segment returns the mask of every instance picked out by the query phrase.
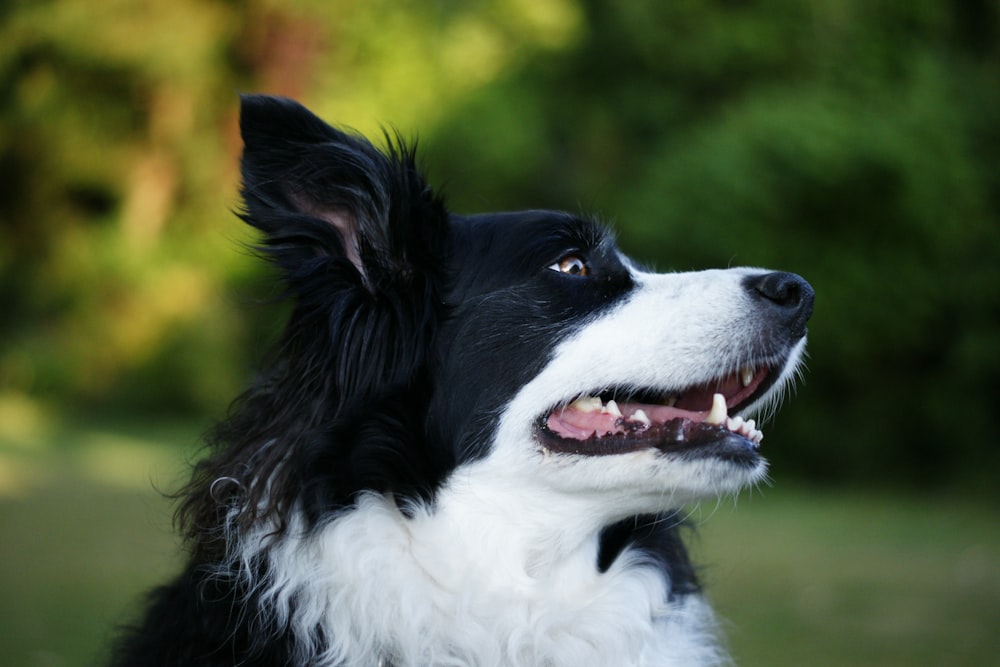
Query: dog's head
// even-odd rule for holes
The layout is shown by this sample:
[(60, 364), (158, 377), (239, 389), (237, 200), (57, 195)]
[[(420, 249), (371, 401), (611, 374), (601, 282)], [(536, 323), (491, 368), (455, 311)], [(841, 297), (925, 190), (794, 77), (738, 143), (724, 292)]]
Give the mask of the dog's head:
[(256, 471), (259, 488), (288, 489), (283, 505), (298, 501), (317, 511), (350, 504), (361, 491), (427, 498), (461, 469), (553, 493), (597, 499), (611, 517), (671, 508), (701, 495), (732, 491), (761, 478), (766, 466), (759, 453), (760, 431), (746, 417), (772, 407), (799, 363), (813, 298), (810, 286), (796, 275), (749, 269), (663, 274), (644, 272), (618, 250), (608, 230), (593, 221), (558, 212), (532, 211), (463, 217), (449, 213), (418, 172), (412, 152), (392, 137), (383, 151), (362, 138), (333, 129), (293, 101), (252, 95), (243, 99), (245, 219), (264, 233), (263, 249), (281, 272), (295, 305), (274, 371), (247, 399), (224, 438), (244, 441), (240, 454), (207, 474), (216, 479), (238, 466)]

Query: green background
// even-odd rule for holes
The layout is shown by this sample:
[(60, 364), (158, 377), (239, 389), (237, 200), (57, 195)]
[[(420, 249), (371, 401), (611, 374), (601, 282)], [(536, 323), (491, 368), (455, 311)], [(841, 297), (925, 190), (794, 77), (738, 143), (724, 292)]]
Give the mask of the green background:
[(1000, 395), (1000, 5), (994, 0), (636, 0), (368, 1), (14, 0), (0, 4), (0, 560), (0, 663), (15, 665), (78, 665), (92, 662), (114, 624), (127, 618), (139, 590), (175, 568), (179, 550), (170, 533), (171, 505), (153, 490), (175, 488), (203, 430), (245, 383), (281, 324), (281, 309), (259, 305), (274, 293), (266, 272), (243, 248), (252, 238), (231, 212), (238, 207), (237, 90), (294, 95), (330, 121), (374, 135), (387, 125), (420, 140), (425, 168), (458, 212), (553, 206), (608, 220), (626, 251), (662, 271), (751, 264), (799, 272), (818, 292), (805, 380), (765, 432), (774, 483), (733, 508), (702, 506), (701, 558), (742, 664), (980, 665), (996, 654), (1000, 611), (1000, 537), (997, 529)]

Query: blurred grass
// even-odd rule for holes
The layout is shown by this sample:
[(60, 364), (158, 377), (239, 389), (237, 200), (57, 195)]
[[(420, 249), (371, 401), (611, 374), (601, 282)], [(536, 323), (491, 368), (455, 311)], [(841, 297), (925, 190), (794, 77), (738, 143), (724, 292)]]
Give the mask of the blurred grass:
[(1000, 535), (995, 507), (957, 498), (923, 498), (879, 495), (871, 491), (819, 490), (780, 483), (774, 489), (741, 498), (736, 509), (725, 506), (707, 516), (694, 549), (699, 562), (707, 566), (704, 573), (708, 591), (722, 619), (732, 652), (740, 665), (807, 665), (817, 667), (852, 665), (903, 666), (976, 666), (995, 664), (1000, 623)]
[[(702, 528), (693, 545), (732, 650), (740, 666), (811, 665), (947, 666), (991, 664), (997, 652), (996, 628), (1000, 626), (1000, 544), (995, 508), (956, 498), (908, 498), (853, 491), (799, 488), (782, 481), (774, 488), (743, 496), (738, 503), (707, 504), (695, 515)], [(170, 527), (172, 506), (153, 489), (172, 489), (195, 445), (200, 427), (190, 423), (152, 424), (119, 419), (109, 424), (64, 422), (39, 413), (32, 423), (0, 427), (0, 665), (50, 667), (98, 664), (115, 626), (137, 611), (141, 591), (168, 576), (178, 563), (179, 549)]]
[(154, 489), (171, 490), (184, 473), (186, 460), (197, 445), (199, 427), (194, 422), (154, 423), (118, 418), (111, 424), (60, 418), (36, 406), (0, 396), (0, 666), (55, 667), (97, 664), (116, 627), (138, 608), (140, 591), (168, 576), (178, 563), (179, 545), (171, 530), (172, 506)]

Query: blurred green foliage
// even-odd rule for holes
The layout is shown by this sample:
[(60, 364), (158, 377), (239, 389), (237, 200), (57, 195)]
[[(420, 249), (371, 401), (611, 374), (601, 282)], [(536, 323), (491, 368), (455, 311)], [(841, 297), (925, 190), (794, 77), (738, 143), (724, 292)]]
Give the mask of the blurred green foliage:
[(570, 208), (611, 219), (626, 250), (663, 270), (746, 264), (798, 271), (815, 285), (818, 295), (806, 385), (785, 409), (765, 444), (776, 467), (821, 479), (950, 486), (995, 492), (1000, 369), (1000, 11), (992, 0), (858, 0), (658, 1), (562, 0), (323, 2), (319, 0), (38, 1), (5, 3), (0, 10), (0, 368), (0, 394), (88, 409), (105, 408), (140, 413), (221, 413), (280, 324), (280, 312), (252, 304), (270, 294), (263, 268), (240, 249), (251, 238), (229, 211), (237, 206), (237, 89), (295, 95), (328, 119), (371, 133), (387, 122), (422, 140), (425, 162), (457, 211), (542, 207)]

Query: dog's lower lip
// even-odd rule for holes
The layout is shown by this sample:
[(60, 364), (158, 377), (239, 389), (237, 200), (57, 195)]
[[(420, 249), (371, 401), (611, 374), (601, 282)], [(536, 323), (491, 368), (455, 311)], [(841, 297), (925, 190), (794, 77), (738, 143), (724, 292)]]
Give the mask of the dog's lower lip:
[(653, 426), (639, 434), (620, 434), (590, 437), (585, 439), (563, 438), (541, 423), (537, 429), (537, 434), (542, 450), (547, 453), (595, 457), (625, 454), (648, 450), (669, 454), (697, 455), (700, 450), (705, 456), (722, 455), (732, 459), (738, 458), (744, 462), (751, 462), (758, 458), (758, 444), (723, 425), (717, 425), (683, 418), (679, 418)]
[[(728, 410), (735, 414), (754, 402), (770, 388), (778, 376), (771, 365), (752, 366), (742, 365), (735, 371), (710, 382), (678, 392), (623, 392), (607, 391), (600, 394), (582, 394), (573, 400), (542, 415), (537, 426), (537, 437), (544, 449), (550, 452), (600, 456), (652, 449), (666, 452), (691, 449), (721, 439), (736, 438), (756, 450), (763, 436), (754, 423), (726, 414)], [(621, 406), (613, 397), (622, 395)]]
[(643, 450), (655, 450), (665, 453), (693, 452), (704, 447), (706, 456), (712, 452), (732, 457), (734, 451), (742, 452), (742, 458), (747, 458), (744, 450), (756, 452), (763, 437), (752, 421), (728, 417), (722, 407), (722, 416), (714, 414), (719, 405), (723, 403), (723, 396), (718, 394), (712, 412), (692, 413), (654, 422), (647, 417), (641, 409), (634, 412), (627, 408), (632, 417), (626, 417), (615, 407), (613, 412), (600, 412), (597, 419), (614, 424), (614, 430), (600, 433), (593, 431), (587, 435), (584, 430), (576, 430), (553, 413), (541, 419), (537, 427), (537, 437), (544, 452), (589, 456), (603, 456), (630, 453)]

